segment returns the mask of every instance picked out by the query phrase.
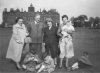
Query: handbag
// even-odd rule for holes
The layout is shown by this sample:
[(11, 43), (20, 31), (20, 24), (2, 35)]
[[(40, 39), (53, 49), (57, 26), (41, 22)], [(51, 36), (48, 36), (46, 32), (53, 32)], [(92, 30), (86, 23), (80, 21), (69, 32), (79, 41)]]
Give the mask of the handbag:
[(32, 41), (33, 40), (29, 37), (26, 37), (24, 40), (25, 43), (31, 43)]

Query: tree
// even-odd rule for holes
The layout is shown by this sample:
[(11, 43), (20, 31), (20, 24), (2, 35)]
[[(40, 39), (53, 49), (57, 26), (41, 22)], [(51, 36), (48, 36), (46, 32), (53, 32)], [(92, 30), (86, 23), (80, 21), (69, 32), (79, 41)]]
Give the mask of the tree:
[(80, 15), (79, 17), (78, 15), (78, 20), (80, 20), (82, 26), (85, 26), (85, 21), (88, 19), (86, 15)]
[(3, 12), (7, 12), (7, 8), (4, 8)]
[(57, 9), (51, 9), (47, 12), (50, 14), (57, 14), (59, 13), (55, 10)]
[(95, 19), (92, 17), (89, 18), (89, 23), (91, 27), (93, 27), (94, 21)]
[(18, 8), (14, 11), (16, 12), (20, 12), (20, 10)]
[(14, 12), (14, 9), (12, 8), (10, 8), (10, 12)]
[(44, 9), (42, 12), (43, 14), (47, 14), (47, 11)]
[(81, 21), (77, 18), (79, 17), (74, 17), (73, 21), (74, 27), (81, 27), (80, 22)]
[(74, 17), (73, 15), (70, 19), (71, 22), (74, 23)]
[(94, 27), (98, 27), (100, 22), (100, 17), (95, 17), (94, 23)]

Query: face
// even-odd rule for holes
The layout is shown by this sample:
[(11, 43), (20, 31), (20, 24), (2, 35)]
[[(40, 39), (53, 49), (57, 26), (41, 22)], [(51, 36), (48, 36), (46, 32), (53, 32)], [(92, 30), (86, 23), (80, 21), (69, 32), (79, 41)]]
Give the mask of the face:
[(47, 21), (47, 23), (49, 27), (52, 26), (52, 22), (51, 21)]
[(68, 20), (66, 17), (62, 19), (63, 23), (66, 24)]
[(18, 22), (18, 24), (23, 24), (23, 19), (19, 19)]
[(40, 20), (40, 15), (37, 15), (35, 18), (36, 22), (39, 22)]

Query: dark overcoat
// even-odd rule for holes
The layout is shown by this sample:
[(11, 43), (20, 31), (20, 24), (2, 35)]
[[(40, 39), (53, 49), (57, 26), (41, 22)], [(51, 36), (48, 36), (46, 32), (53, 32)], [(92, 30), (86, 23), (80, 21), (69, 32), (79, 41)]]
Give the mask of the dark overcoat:
[(31, 37), (32, 41), (32, 43), (42, 43), (43, 41), (43, 30), (44, 26), (42, 22), (40, 22), (36, 24), (34, 23), (36, 22), (29, 22), (27, 26), (27, 28), (29, 32), (29, 36)]
[(45, 44), (45, 49), (48, 55), (50, 53), (52, 58), (53, 58), (57, 57), (59, 49), (58, 48), (58, 38), (57, 34), (58, 28), (54, 26), (53, 25), (49, 31), (49, 27), (45, 27), (44, 30), (44, 35), (43, 40)]

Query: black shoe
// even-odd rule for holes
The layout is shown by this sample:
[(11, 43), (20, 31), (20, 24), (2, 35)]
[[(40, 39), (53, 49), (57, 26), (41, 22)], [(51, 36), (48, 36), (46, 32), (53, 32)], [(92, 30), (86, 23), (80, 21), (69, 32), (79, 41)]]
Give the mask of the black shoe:
[(24, 69), (20, 68), (16, 67), (17, 70), (22, 70)]
[(59, 69), (62, 69), (64, 67), (60, 66), (59, 65)]
[(16, 69), (19, 70), (23, 70), (22, 67), (20, 67), (16, 66)]
[(58, 65), (55, 65), (55, 69), (59, 68), (58, 67)]

